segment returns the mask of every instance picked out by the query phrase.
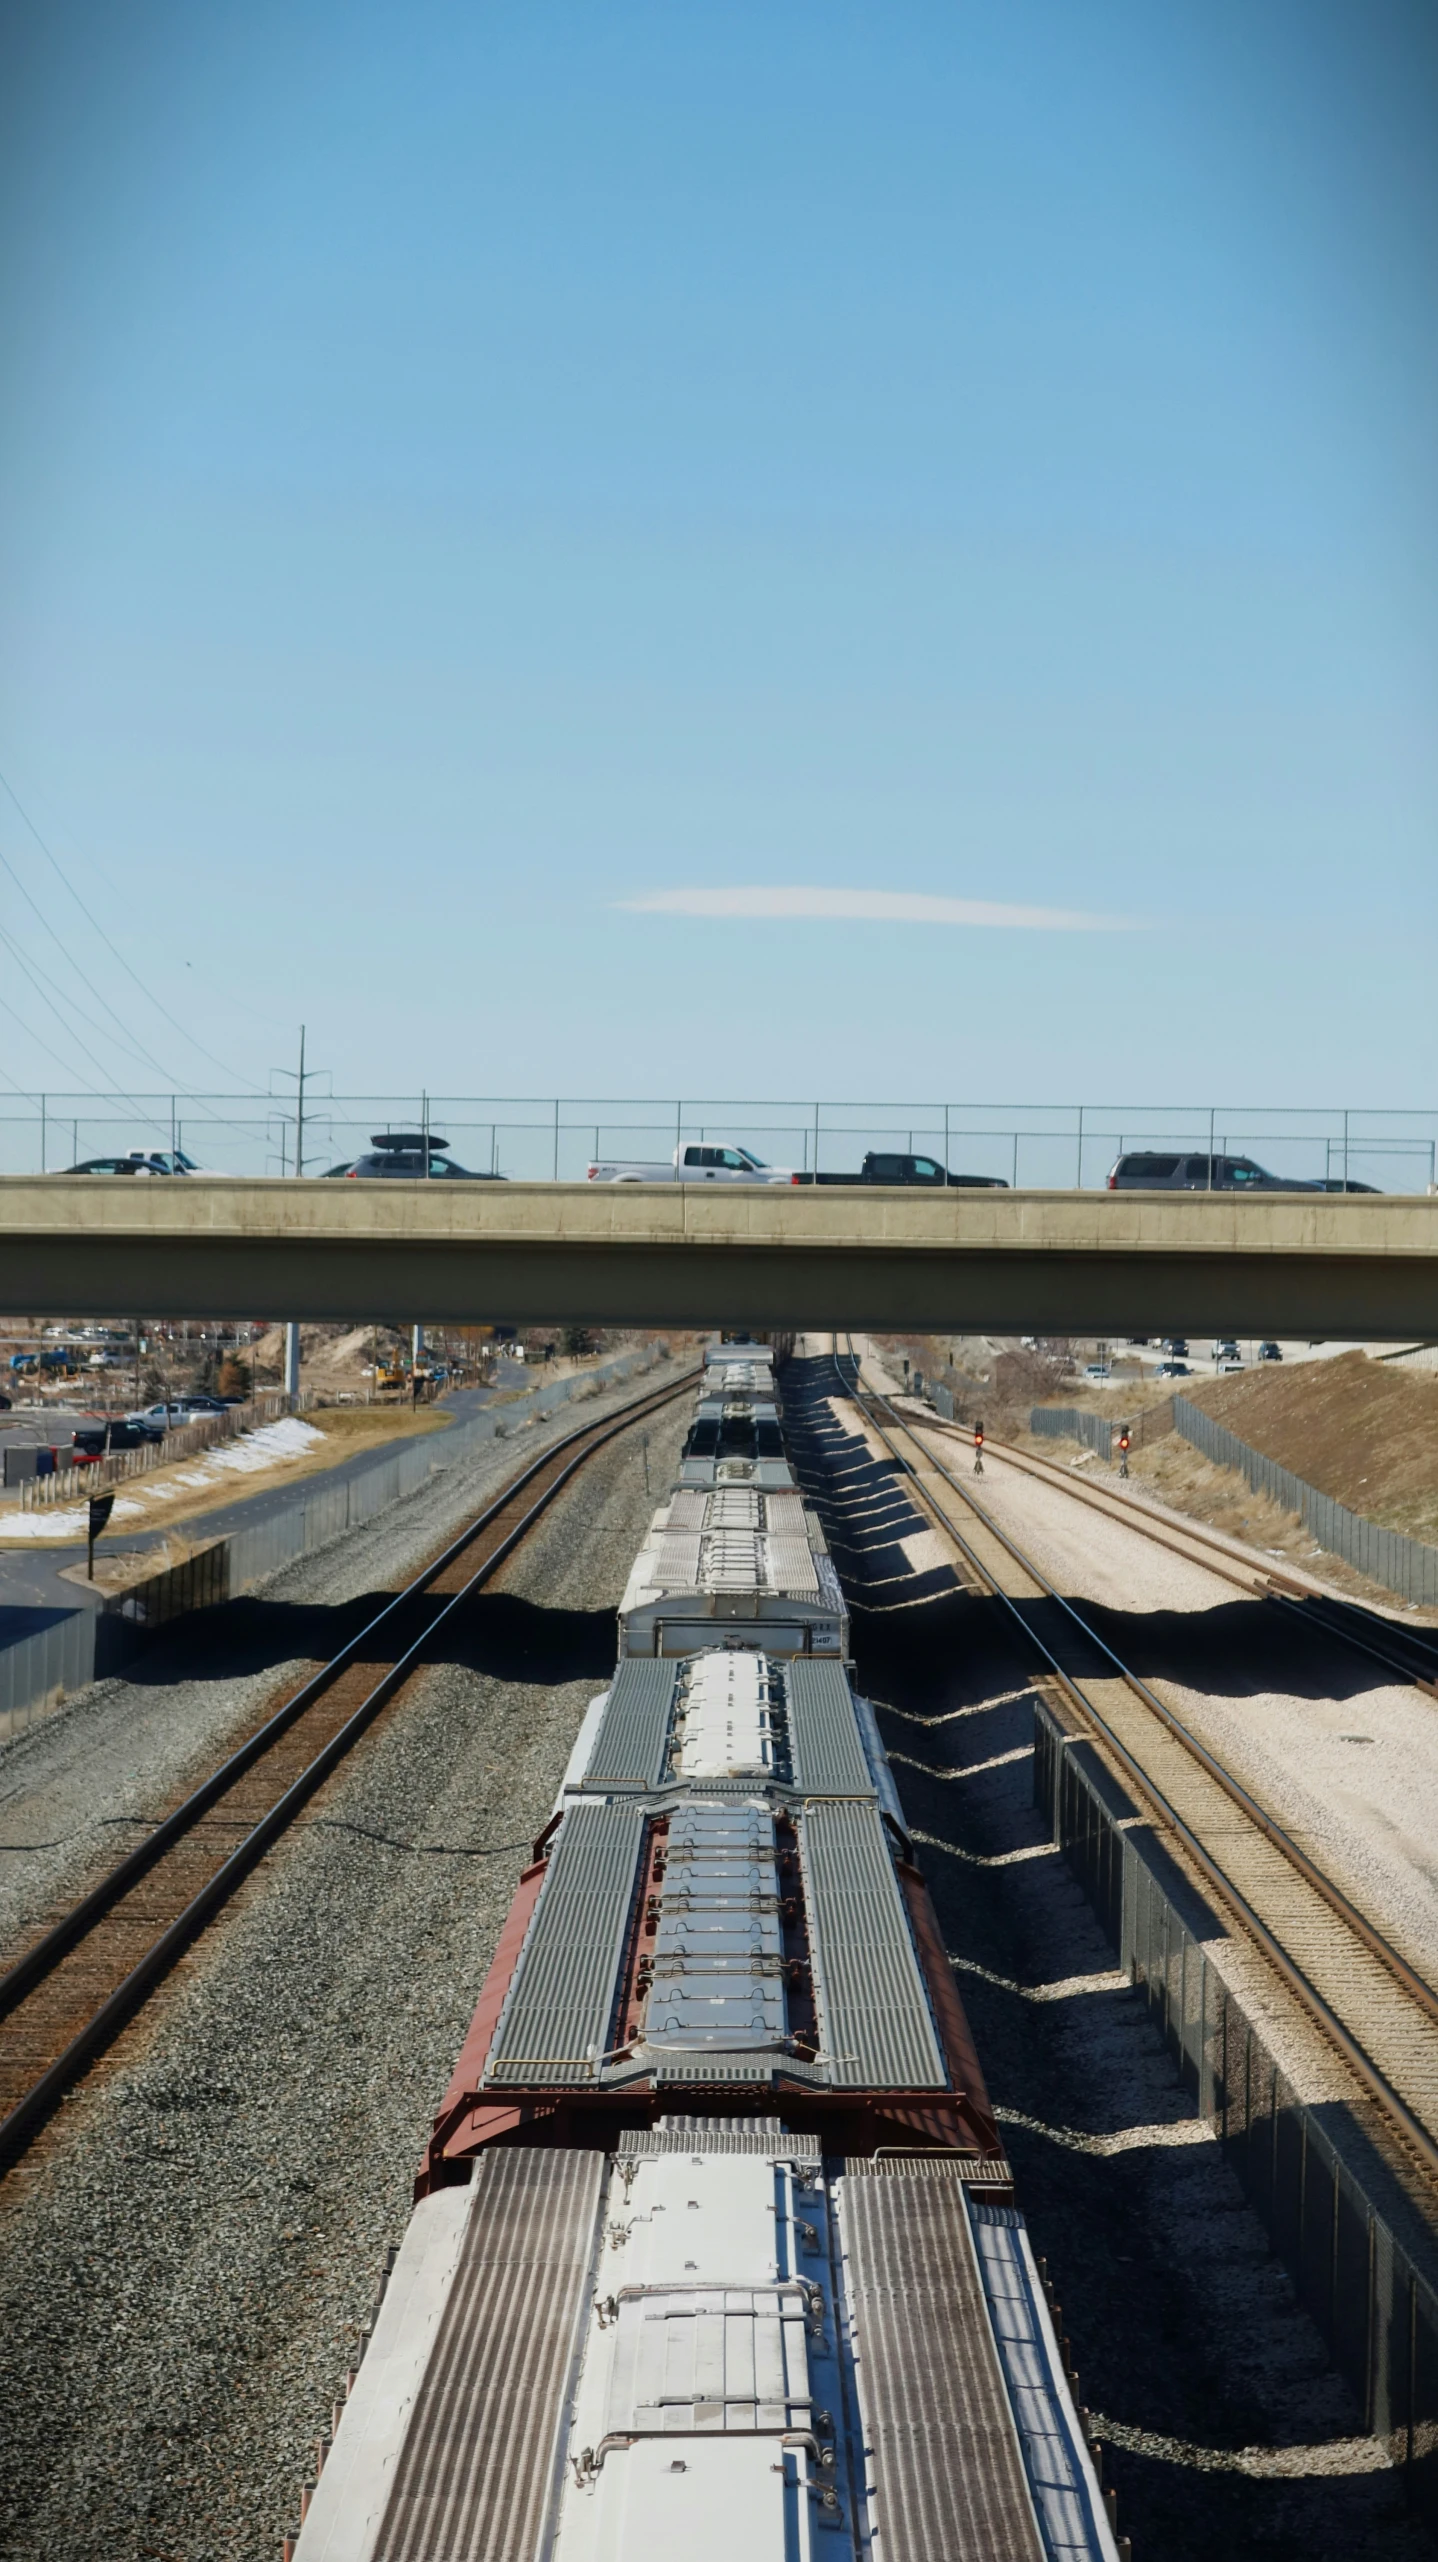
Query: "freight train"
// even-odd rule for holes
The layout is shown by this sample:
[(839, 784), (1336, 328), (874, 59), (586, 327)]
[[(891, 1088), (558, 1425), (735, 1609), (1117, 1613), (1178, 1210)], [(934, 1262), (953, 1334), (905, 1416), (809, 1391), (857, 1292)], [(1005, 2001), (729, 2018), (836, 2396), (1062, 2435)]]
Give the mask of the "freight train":
[(417, 2178), (416, 2204), (291, 2552), (305, 2562), (814, 2562), (1118, 2562), (1118, 2552), (951, 1968), (870, 1708), (851, 1680), (843, 1599), (819, 1528), (785, 1459), (780, 1396), (763, 1347), (714, 1346), (674, 1491), (657, 1512), (623, 1600), (615, 1675), (584, 1717), (555, 1805), (521, 1881)]

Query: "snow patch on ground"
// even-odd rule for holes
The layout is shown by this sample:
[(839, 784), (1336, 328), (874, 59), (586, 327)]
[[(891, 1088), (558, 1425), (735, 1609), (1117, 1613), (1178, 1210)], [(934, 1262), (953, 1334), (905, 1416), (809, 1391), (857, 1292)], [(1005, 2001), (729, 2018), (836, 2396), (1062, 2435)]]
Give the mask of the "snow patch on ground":
[[(110, 1526), (143, 1519), (148, 1507), (165, 1503), (188, 1491), (207, 1491), (231, 1475), (265, 1471), (290, 1460), (306, 1456), (326, 1437), (316, 1427), (297, 1417), (284, 1417), (204, 1453), (200, 1458), (148, 1485), (136, 1480), (133, 1491), (116, 1500)], [(0, 1518), (0, 1537), (7, 1541), (69, 1542), (87, 1535), (87, 1510), (83, 1508), (31, 1513), (14, 1512)]]

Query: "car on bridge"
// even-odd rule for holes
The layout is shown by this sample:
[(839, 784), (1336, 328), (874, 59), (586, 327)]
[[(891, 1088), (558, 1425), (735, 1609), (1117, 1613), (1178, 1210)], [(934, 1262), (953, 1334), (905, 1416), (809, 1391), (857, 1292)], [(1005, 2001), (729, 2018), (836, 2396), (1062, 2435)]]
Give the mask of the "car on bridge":
[(1250, 1157), (1226, 1154), (1149, 1151), (1125, 1151), (1116, 1160), (1107, 1177), (1107, 1189), (1224, 1191), (1247, 1192), (1376, 1192), (1378, 1187), (1333, 1178), (1304, 1179), (1273, 1174)]
[(771, 1166), (746, 1146), (689, 1142), (678, 1145), (666, 1160), (590, 1160), (585, 1178), (592, 1182), (622, 1184), (686, 1182), (792, 1186), (811, 1179), (789, 1168)]
[(449, 1179), (485, 1181), (504, 1181), (504, 1176), (464, 1168), (448, 1155), (449, 1141), (429, 1133), (389, 1132), (372, 1135), (370, 1153), (328, 1169), (323, 1179), (368, 1179), (394, 1177), (416, 1180)]
[(894, 1151), (872, 1151), (865, 1155), (861, 1169), (853, 1173), (822, 1172), (802, 1175), (801, 1181), (821, 1186), (860, 1185), (936, 1188), (1009, 1188), (1005, 1179), (993, 1176), (952, 1172), (940, 1161), (926, 1155)]

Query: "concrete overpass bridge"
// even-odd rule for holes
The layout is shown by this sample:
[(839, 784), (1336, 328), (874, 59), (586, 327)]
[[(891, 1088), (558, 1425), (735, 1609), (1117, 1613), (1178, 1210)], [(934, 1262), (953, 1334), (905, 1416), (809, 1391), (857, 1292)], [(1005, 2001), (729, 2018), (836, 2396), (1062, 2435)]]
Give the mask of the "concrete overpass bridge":
[(0, 1312), (19, 1316), (288, 1317), (306, 1320), (628, 1324), (1150, 1335), (1179, 1331), (1363, 1339), (1438, 1337), (1438, 1196), (771, 1188), (377, 1181), (0, 1177)]

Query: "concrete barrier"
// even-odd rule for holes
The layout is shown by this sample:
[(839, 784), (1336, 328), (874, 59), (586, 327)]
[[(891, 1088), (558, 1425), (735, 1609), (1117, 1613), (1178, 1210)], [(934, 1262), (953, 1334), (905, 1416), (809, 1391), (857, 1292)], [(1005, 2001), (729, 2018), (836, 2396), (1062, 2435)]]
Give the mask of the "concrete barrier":
[(1438, 1200), (1428, 1196), (974, 1191), (742, 1186), (201, 1180), (137, 1183), (66, 1177), (0, 1179), (0, 1308), (63, 1314), (118, 1307), (176, 1319), (282, 1307), (298, 1318), (363, 1322), (377, 1308), (402, 1308), (438, 1322), (471, 1322), (476, 1312), (523, 1322), (792, 1328), (1112, 1335), (1206, 1330), (1411, 1341), (1432, 1333), (1438, 1300)]

